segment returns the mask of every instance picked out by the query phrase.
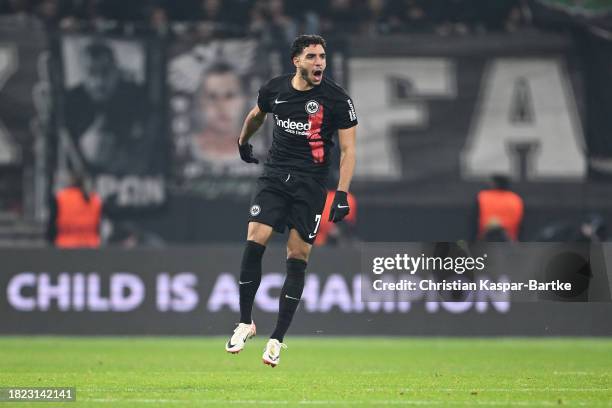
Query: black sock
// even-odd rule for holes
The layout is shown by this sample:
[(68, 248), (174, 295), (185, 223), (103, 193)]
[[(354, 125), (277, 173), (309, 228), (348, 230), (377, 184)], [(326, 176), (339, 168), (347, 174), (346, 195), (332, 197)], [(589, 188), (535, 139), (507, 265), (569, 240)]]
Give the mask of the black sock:
[(261, 281), (262, 271), (262, 258), (266, 247), (253, 241), (247, 241), (243, 255), (241, 266), (239, 285), (240, 307), (240, 323), (245, 323), (250, 324), (252, 320), (251, 314), (256, 293)]
[(286, 263), (287, 267), (287, 275), (281, 291), (279, 302), (279, 313), (276, 327), (271, 337), (272, 338), (282, 342), (285, 335), (290, 325), (302, 295), (305, 279), (305, 271), (307, 264), (304, 260), (289, 258)]

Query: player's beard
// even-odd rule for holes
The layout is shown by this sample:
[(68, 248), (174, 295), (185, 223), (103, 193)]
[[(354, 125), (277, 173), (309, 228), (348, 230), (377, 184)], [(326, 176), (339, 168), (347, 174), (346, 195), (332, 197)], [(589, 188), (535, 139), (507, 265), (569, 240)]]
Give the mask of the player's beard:
[(305, 82), (311, 87), (314, 87), (315, 85), (310, 79), (309, 77), (309, 73), (308, 69), (303, 68), (299, 68), (300, 74), (300, 75)]

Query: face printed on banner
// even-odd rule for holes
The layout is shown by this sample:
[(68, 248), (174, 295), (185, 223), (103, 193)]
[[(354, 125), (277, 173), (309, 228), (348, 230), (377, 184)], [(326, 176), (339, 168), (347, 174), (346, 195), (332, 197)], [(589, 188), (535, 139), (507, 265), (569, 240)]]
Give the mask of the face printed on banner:
[(86, 76), (84, 83), (85, 88), (92, 99), (96, 102), (103, 102), (107, 101), (111, 98), (117, 87), (119, 80), (119, 72), (112, 49), (108, 45), (101, 43), (92, 43), (85, 48), (84, 57), (84, 65)]
[(241, 123), (245, 100), (241, 86), (241, 82), (237, 74), (231, 71), (226, 72), (212, 72), (203, 80), (200, 101), (202, 105), (202, 114), (207, 127), (216, 133), (223, 135), (234, 134)]
[(230, 65), (219, 64), (209, 69), (202, 77), (199, 93), (196, 101), (200, 108), (196, 113), (202, 125), (201, 129), (194, 137), (195, 155), (202, 157), (213, 156), (228, 156), (235, 157), (235, 144), (240, 132), (246, 104), (246, 98), (240, 76)]

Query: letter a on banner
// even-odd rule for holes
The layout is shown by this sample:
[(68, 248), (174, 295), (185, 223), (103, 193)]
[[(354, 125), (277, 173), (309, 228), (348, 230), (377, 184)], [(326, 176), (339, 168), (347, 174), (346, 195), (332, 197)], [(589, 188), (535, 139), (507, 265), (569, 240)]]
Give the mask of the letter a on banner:
[[(582, 132), (571, 86), (559, 59), (496, 59), (486, 68), (479, 103), (474, 115), (472, 128), (462, 155), (462, 173), (465, 178), (476, 178), (487, 177), (496, 172), (507, 173), (519, 180), (522, 172), (527, 180), (564, 179), (583, 179), (586, 172), (585, 156)], [(520, 153), (521, 147), (525, 155), (523, 164)]]

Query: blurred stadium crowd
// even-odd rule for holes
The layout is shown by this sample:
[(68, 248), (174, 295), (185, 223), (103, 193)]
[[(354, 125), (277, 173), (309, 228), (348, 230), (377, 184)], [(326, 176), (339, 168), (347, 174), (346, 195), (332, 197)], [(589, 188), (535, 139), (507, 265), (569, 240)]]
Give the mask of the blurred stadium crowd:
[(609, 1), (603, 0), (370, 0), (315, 0), (307, 2), (299, 2), (284, 0), (133, 0), (129, 1), (115, 0), (0, 0), (0, 14), (12, 14), (35, 15), (51, 26), (75, 27), (85, 22), (100, 24), (111, 22), (133, 23), (162, 29), (171, 23), (186, 22), (199, 23), (209, 30), (219, 26), (225, 32), (247, 33), (253, 35), (280, 35), (292, 39), (297, 32), (318, 32), (324, 34), (345, 33), (369, 35), (422, 32), (435, 32), (442, 34), (499, 31), (512, 31), (532, 22), (532, 7), (538, 3), (568, 8), (583, 13), (609, 13), (612, 8)]

